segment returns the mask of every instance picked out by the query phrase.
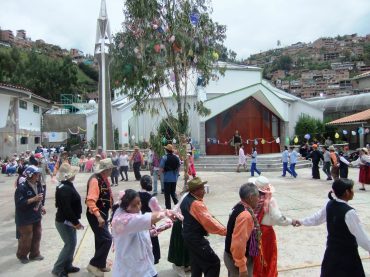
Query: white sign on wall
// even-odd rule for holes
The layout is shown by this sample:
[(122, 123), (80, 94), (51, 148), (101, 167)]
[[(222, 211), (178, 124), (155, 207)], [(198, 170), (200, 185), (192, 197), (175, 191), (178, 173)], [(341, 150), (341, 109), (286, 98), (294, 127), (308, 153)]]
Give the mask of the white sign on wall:
[(50, 132), (48, 133), (49, 143), (54, 142), (61, 142), (65, 141), (68, 137), (67, 132)]

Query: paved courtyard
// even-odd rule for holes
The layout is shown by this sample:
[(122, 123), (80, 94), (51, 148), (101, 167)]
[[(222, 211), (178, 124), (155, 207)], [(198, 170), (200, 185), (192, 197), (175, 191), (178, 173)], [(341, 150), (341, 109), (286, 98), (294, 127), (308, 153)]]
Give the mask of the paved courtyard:
[[(41, 253), (45, 256), (45, 260), (24, 265), (20, 264), (15, 256), (17, 241), (15, 237), (14, 210), (14, 185), (15, 177), (7, 177), (1, 174), (0, 179), (1, 214), (0, 212), (0, 276), (47, 276), (51, 276), (51, 269), (62, 246), (61, 240), (54, 226), (54, 219), (56, 210), (54, 200), (55, 184), (49, 182), (48, 187), (46, 205), (47, 213), (43, 219), (43, 233), (41, 245)], [(278, 240), (278, 267), (280, 276), (319, 276), (321, 262), (325, 248), (326, 234), (326, 224), (316, 227), (275, 227)], [(283, 213), (288, 216), (298, 219), (313, 213), (324, 205), (327, 200), (327, 195), (332, 183), (322, 180), (311, 180), (310, 169), (300, 169), (298, 179), (280, 177), (278, 172), (263, 173), (276, 188), (275, 196)], [(210, 193), (206, 195), (205, 201), (211, 212), (221, 223), (226, 224), (230, 210), (238, 200), (238, 190), (240, 185), (246, 182), (249, 177), (249, 173), (197, 172), (201, 178), (209, 181), (210, 187)], [(87, 228), (83, 231), (78, 231), (78, 244), (75, 256), (74, 265), (81, 267), (81, 272), (70, 276), (90, 276), (85, 269), (93, 253), (94, 245), (93, 234), (87, 223), (84, 210), (82, 217), (82, 222)], [(366, 230), (370, 235), (370, 191), (364, 192), (358, 190), (359, 186), (356, 181), (355, 195), (354, 199), (350, 204), (357, 210)], [(167, 260), (170, 231), (165, 231), (160, 237), (162, 258), (157, 266), (159, 276), (164, 277), (176, 276), (172, 270), (172, 266)], [(82, 199), (86, 196), (86, 181), (90, 175), (84, 173), (78, 175), (75, 183)], [(224, 246), (224, 237), (213, 235), (209, 237), (212, 246), (221, 258)], [(120, 186), (112, 188), (116, 196), (120, 190), (129, 188), (139, 189), (139, 183), (134, 181), (120, 182)], [(370, 276), (370, 270), (369, 253), (359, 249), (367, 276)], [(357, 181), (358, 169), (350, 169), (350, 177)], [(222, 262), (221, 277), (227, 276), (226, 269)], [(164, 198), (162, 194), (158, 196), (160, 203), (164, 205)], [(182, 182), (178, 182), (178, 192), (182, 187)], [(113, 253), (110, 253), (110, 261), (113, 261)], [(128, 177), (133, 179), (133, 173)]]

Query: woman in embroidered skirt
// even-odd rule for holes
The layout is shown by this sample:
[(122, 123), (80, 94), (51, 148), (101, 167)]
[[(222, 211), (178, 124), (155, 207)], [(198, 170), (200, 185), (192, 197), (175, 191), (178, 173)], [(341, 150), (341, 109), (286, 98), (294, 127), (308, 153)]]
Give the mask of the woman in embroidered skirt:
[(261, 248), (259, 252), (259, 255), (254, 258), (253, 275), (255, 277), (274, 277), (278, 276), (277, 267), (277, 244), (275, 232), (272, 226), (277, 225), (283, 226), (294, 225), (297, 221), (286, 217), (281, 212), (276, 201), (272, 196), (272, 194), (275, 190), (266, 177), (261, 176), (257, 178), (251, 178), (247, 181), (250, 182), (255, 183), (259, 191), (259, 201), (257, 207), (253, 210), (260, 225), (262, 234), (261, 239)]

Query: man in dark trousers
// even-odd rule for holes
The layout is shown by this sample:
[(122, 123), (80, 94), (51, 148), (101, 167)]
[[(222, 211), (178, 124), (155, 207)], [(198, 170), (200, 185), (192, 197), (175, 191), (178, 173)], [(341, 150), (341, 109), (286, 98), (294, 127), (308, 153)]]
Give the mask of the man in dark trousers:
[(175, 206), (178, 202), (176, 191), (176, 185), (179, 173), (180, 163), (179, 158), (175, 155), (173, 153), (174, 150), (172, 145), (168, 144), (165, 148), (166, 154), (162, 158), (160, 164), (160, 169), (164, 176), (164, 185), (165, 203), (166, 209), (171, 209), (171, 196)]
[(106, 262), (112, 242), (112, 238), (108, 228), (108, 222), (109, 212), (112, 206), (113, 200), (111, 188), (109, 181), (109, 176), (110, 178), (114, 166), (111, 159), (101, 159), (97, 172), (90, 177), (87, 187), (87, 191), (86, 204), (88, 208), (86, 214), (89, 223), (94, 233), (95, 239), (95, 253), (88, 266), (87, 270), (95, 276), (99, 277), (103, 277), (105, 272), (109, 272), (110, 268), (106, 267)]
[(324, 158), (322, 154), (317, 148), (318, 148), (317, 144), (313, 144), (312, 149), (313, 147), (313, 151), (305, 158), (307, 159), (311, 159), (312, 161), (312, 178), (315, 179), (320, 179), (319, 164), (320, 160), (324, 160)]
[(226, 236), (226, 228), (213, 217), (209, 212), (203, 201), (205, 193), (204, 185), (208, 182), (204, 182), (198, 177), (196, 177), (188, 183), (188, 189), (189, 193), (183, 200), (180, 206), (183, 217), (183, 229), (182, 233), (185, 245), (186, 245), (189, 251), (191, 263), (191, 277), (201, 277), (203, 273), (205, 277), (218, 277), (220, 272), (220, 260), (213, 250), (210, 246), (209, 242), (205, 237), (209, 233), (214, 234), (218, 234), (222, 236)]

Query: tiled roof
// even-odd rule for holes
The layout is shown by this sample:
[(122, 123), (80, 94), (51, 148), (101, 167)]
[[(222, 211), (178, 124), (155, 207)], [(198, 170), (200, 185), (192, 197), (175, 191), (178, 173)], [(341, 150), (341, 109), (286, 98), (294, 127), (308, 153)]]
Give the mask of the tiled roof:
[(53, 101), (44, 98), (36, 94), (35, 94), (29, 89), (16, 85), (5, 83), (0, 83), (0, 89), (1, 87), (4, 89), (17, 90), (28, 95), (31, 95), (32, 97), (47, 103), (51, 103)]
[(22, 90), (30, 92), (32, 92), (31, 90), (20, 86), (9, 84), (4, 83), (0, 83), (0, 86), (11, 88)]
[(332, 121), (326, 124), (334, 125), (350, 123), (363, 122), (370, 120), (370, 109), (364, 111), (348, 116)]
[(365, 72), (352, 78), (352, 80), (362, 79), (365, 78), (370, 77), (370, 71), (366, 71), (368, 72)]

